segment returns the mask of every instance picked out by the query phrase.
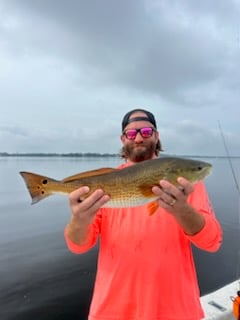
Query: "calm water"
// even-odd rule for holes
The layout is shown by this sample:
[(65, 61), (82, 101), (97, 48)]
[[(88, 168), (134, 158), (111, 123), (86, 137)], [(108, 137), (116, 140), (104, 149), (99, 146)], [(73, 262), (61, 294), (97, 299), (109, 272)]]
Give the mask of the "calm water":
[[(88, 159), (70, 158), (0, 158), (0, 227), (0, 320), (7, 320), (28, 320), (86, 319), (94, 281), (96, 266), (97, 248), (84, 255), (73, 255), (67, 250), (63, 236), (63, 230), (69, 219), (70, 214), (67, 197), (57, 196), (51, 197), (33, 206), (30, 205), (30, 197), (18, 172), (23, 171), (31, 171), (47, 175), (56, 178), (62, 178), (84, 170), (102, 167), (116, 166), (122, 161), (117, 158), (92, 158)], [(198, 274), (200, 286), (202, 294), (212, 291), (237, 278), (238, 251), (240, 244), (239, 217), (239, 199), (232, 175), (228, 160), (222, 159), (206, 159), (214, 165), (213, 173), (205, 182), (218, 218), (222, 225), (224, 233), (224, 241), (221, 250), (214, 254), (202, 252), (194, 248), (194, 253)], [(238, 181), (240, 181), (240, 159), (233, 159), (232, 161)]]

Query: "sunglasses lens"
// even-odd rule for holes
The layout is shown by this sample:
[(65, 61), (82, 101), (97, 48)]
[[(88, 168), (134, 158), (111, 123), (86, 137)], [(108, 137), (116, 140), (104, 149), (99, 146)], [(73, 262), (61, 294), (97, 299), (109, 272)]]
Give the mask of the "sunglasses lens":
[(144, 138), (148, 138), (152, 136), (153, 130), (151, 127), (146, 127), (148, 128), (144, 128), (140, 129), (141, 136)]
[(140, 132), (141, 136), (144, 138), (148, 138), (152, 136), (154, 129), (150, 127), (144, 127), (146, 128), (136, 129), (132, 129), (125, 131), (125, 136), (130, 140), (134, 140), (136, 137), (138, 132)]
[(126, 139), (133, 140), (135, 139), (137, 134), (137, 130), (133, 129), (131, 130), (127, 130), (125, 133), (126, 136), (128, 138)]

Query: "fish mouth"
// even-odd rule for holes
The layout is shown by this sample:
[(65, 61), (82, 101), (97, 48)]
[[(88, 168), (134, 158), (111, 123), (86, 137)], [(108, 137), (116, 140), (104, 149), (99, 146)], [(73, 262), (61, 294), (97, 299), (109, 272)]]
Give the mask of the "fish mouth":
[(204, 168), (203, 169), (203, 177), (210, 175), (212, 171), (212, 165), (209, 164), (209, 166), (207, 166)]

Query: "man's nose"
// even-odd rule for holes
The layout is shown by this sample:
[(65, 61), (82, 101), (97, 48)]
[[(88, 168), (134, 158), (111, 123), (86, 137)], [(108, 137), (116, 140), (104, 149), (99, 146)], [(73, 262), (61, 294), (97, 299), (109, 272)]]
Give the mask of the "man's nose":
[(134, 142), (139, 142), (143, 141), (143, 139), (140, 132), (137, 132), (136, 136), (134, 140), (136, 141)]

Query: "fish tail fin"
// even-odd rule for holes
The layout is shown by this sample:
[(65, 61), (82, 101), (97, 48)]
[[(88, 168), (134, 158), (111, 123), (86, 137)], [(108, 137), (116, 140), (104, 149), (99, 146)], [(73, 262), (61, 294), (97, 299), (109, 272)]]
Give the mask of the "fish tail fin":
[(24, 180), (30, 195), (32, 199), (32, 204), (34, 204), (45, 198), (49, 196), (53, 193), (49, 187), (49, 183), (56, 181), (50, 178), (33, 173), (29, 172), (20, 172), (20, 174)]

